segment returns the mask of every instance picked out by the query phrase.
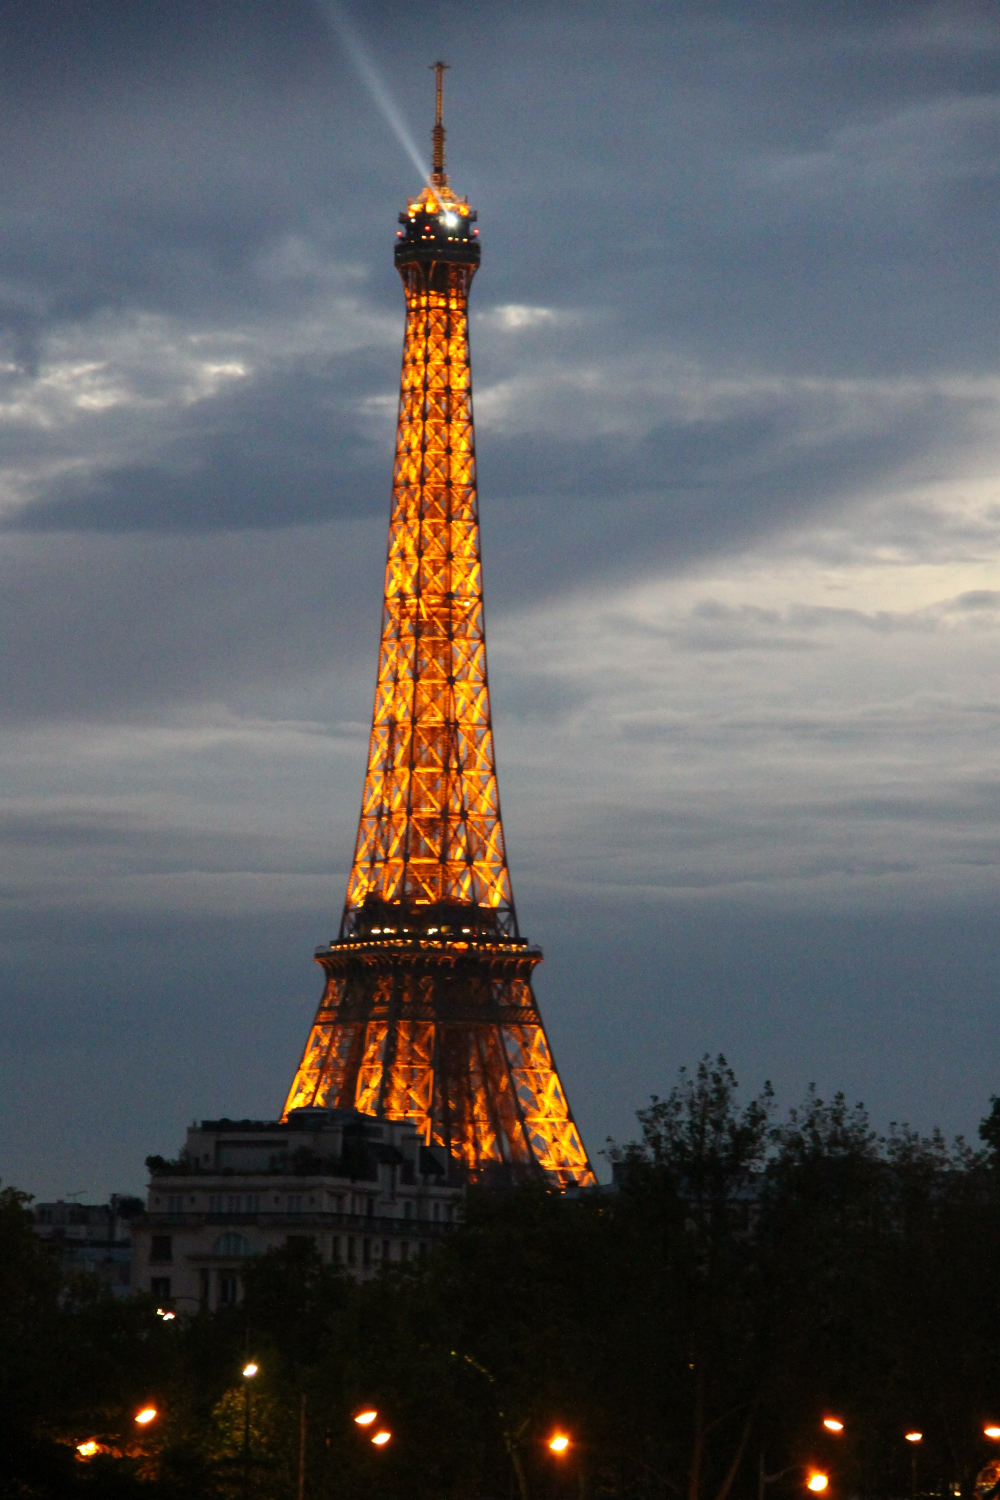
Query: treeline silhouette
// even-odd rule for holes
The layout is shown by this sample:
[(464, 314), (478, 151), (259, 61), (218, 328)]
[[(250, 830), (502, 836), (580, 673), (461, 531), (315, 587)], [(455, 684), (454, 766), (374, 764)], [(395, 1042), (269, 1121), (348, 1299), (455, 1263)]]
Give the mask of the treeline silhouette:
[[(639, 1114), (640, 1139), (610, 1148), (615, 1189), (564, 1197), (530, 1185), (504, 1193), (469, 1192), (464, 1221), (426, 1262), (391, 1269), (360, 1286), (320, 1259), (308, 1239), (247, 1264), (241, 1305), (162, 1321), (147, 1297), (116, 1300), (85, 1280), (65, 1285), (57, 1258), (33, 1235), (23, 1193), (0, 1193), (0, 1495), (20, 1497), (264, 1497), (268, 1500), (592, 1500), (799, 1500), (812, 1470), (829, 1475), (828, 1497), (989, 1496), (999, 1447), (983, 1431), (1000, 1419), (1000, 1103), (993, 1099), (976, 1147), (895, 1127), (879, 1136), (862, 1106), (814, 1094), (778, 1120), (770, 1089), (746, 1103), (722, 1057), (707, 1059)], [(393, 1436), (379, 1449), (352, 1417), (366, 1405)], [(571, 1439), (561, 1457), (547, 1446), (557, 1430)], [(158, 1412), (143, 1430), (133, 1420), (144, 1404)], [(259, 1370), (250, 1380), (240, 1373), (251, 1356)], [(840, 1434), (823, 1428), (825, 1416), (844, 1423)]]

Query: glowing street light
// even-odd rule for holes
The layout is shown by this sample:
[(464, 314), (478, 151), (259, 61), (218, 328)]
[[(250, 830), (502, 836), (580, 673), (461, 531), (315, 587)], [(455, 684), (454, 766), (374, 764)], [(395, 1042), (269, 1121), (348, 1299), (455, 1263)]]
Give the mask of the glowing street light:
[(548, 1446), (553, 1453), (561, 1456), (566, 1453), (570, 1445), (570, 1441), (569, 1437), (561, 1433), (556, 1433), (550, 1440)]
[(77, 1445), (77, 1452), (81, 1457), (88, 1458), (94, 1455), (98, 1450), (98, 1443), (92, 1439), (83, 1442)]
[(356, 1424), (363, 1427), (370, 1426), (376, 1419), (378, 1414), (375, 1409), (365, 1409), (358, 1413), (354, 1418)]
[(153, 1421), (157, 1415), (157, 1409), (151, 1406), (142, 1409), (136, 1415), (134, 1419), (137, 1424), (144, 1426)]
[(1000, 1440), (1000, 1426), (994, 1425), (989, 1425), (984, 1427), (983, 1432), (986, 1437), (995, 1440)]
[(811, 1471), (807, 1483), (807, 1487), (811, 1492), (820, 1493), (826, 1490), (829, 1484), (829, 1478), (827, 1474), (819, 1471)]
[(258, 1372), (259, 1367), (256, 1363), (251, 1361), (244, 1366), (242, 1373), (245, 1378), (253, 1378)]
[(372, 1436), (371, 1441), (374, 1445), (381, 1447), (388, 1443), (391, 1437), (391, 1433), (387, 1430), (380, 1430)]
[(917, 1500), (917, 1455), (918, 1445), (922, 1442), (923, 1436), (922, 1431), (913, 1430), (905, 1433), (905, 1440), (912, 1445), (911, 1460), (911, 1500)]
[(176, 1318), (176, 1314), (173, 1310), (161, 1308), (156, 1308), (156, 1315), (165, 1322), (174, 1320)]
[(827, 1417), (823, 1419), (822, 1426), (831, 1433), (841, 1433), (844, 1429), (844, 1423), (839, 1419), (832, 1417)]

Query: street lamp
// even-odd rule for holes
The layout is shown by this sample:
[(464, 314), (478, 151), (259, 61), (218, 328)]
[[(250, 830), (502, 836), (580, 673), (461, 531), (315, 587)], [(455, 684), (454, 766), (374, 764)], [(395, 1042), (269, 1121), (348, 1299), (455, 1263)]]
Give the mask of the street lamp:
[(984, 1436), (993, 1440), (1000, 1440), (1000, 1426), (990, 1424), (984, 1427), (983, 1430)]
[(241, 1371), (244, 1378), (244, 1430), (243, 1453), (243, 1494), (245, 1500), (249, 1493), (250, 1424), (251, 1379), (258, 1373), (259, 1368), (256, 1362), (249, 1359)]
[(918, 1445), (923, 1441), (923, 1433), (917, 1430), (911, 1430), (905, 1434), (905, 1440), (912, 1445), (911, 1462), (911, 1500), (916, 1500), (917, 1492), (917, 1459)]
[(816, 1469), (810, 1464), (793, 1464), (771, 1475), (765, 1473), (763, 1449), (759, 1457), (758, 1482), (758, 1500), (765, 1500), (765, 1491), (767, 1486), (796, 1471), (805, 1470), (807, 1476), (806, 1487), (814, 1493), (820, 1493), (828, 1489), (830, 1477), (824, 1472)]
[(835, 1434), (843, 1433), (844, 1428), (844, 1424), (840, 1419), (833, 1417), (825, 1417), (822, 1422), (822, 1426), (828, 1431)]
[[(377, 1409), (365, 1406), (355, 1413), (353, 1419), (356, 1425), (364, 1429), (370, 1428), (376, 1421), (379, 1415)], [(378, 1448), (384, 1447), (391, 1439), (391, 1431), (384, 1427), (380, 1427), (371, 1435), (370, 1442)]]
[(548, 1444), (549, 1449), (558, 1456), (565, 1455), (570, 1446), (570, 1438), (564, 1434), (558, 1432), (553, 1435)]
[(162, 1306), (158, 1306), (155, 1311), (158, 1318), (165, 1322), (176, 1320), (177, 1315), (173, 1304), (180, 1301), (187, 1301), (193, 1303), (200, 1312), (204, 1305), (199, 1299), (182, 1294), (178, 1294), (170, 1299), (169, 1303)]
[(144, 1408), (137, 1413), (134, 1418), (135, 1422), (141, 1426), (146, 1426), (156, 1418), (157, 1414), (157, 1408), (150, 1406)]

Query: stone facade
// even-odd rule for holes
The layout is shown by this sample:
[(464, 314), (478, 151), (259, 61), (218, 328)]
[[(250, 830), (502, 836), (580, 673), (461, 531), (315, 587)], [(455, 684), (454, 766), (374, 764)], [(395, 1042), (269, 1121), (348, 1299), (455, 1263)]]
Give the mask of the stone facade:
[(150, 1178), (146, 1214), (132, 1221), (132, 1289), (191, 1312), (196, 1305), (212, 1308), (241, 1300), (241, 1269), (248, 1258), (303, 1238), (312, 1239), (323, 1259), (362, 1279), (376, 1274), (381, 1266), (423, 1255), (454, 1225), (462, 1189), (449, 1181), (446, 1157), (425, 1146), (409, 1123), (378, 1120), (349, 1111), (301, 1109), (290, 1112), (287, 1122), (216, 1120), (193, 1125), (177, 1161), (149, 1157)]
[(68, 1277), (81, 1273), (93, 1274), (118, 1296), (127, 1296), (131, 1290), (130, 1267), (130, 1234), (132, 1221), (142, 1212), (142, 1200), (114, 1194), (108, 1204), (95, 1205), (63, 1201), (33, 1204), (32, 1209), (34, 1233), (59, 1250), (64, 1273)]

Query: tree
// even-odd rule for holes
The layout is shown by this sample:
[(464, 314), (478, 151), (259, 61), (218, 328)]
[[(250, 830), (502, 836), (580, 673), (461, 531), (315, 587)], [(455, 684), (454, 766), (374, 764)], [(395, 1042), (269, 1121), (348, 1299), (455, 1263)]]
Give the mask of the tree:
[(647, 1367), (660, 1388), (663, 1427), (670, 1434), (659, 1458), (661, 1479), (668, 1489), (681, 1492), (677, 1474), (687, 1472), (682, 1488), (687, 1500), (726, 1500), (740, 1468), (759, 1400), (761, 1346), (759, 1265), (753, 1251), (759, 1190), (768, 1150), (773, 1099), (770, 1087), (741, 1108), (737, 1080), (722, 1055), (713, 1061), (705, 1056), (692, 1076), (684, 1068), (672, 1093), (639, 1112), (642, 1141), (610, 1151), (622, 1184), (626, 1212), (634, 1221), (633, 1237), (648, 1246), (647, 1274), (658, 1349), (644, 1339)]

